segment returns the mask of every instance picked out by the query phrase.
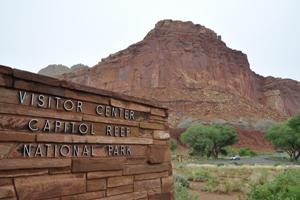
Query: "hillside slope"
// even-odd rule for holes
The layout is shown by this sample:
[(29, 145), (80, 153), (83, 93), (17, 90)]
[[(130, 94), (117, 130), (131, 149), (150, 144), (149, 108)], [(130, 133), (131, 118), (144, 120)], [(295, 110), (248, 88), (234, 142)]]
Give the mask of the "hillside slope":
[(299, 111), (300, 105), (300, 83), (289, 79), (279, 79), (271, 77), (264, 77), (256, 74), (250, 69), (246, 53), (228, 48), (219, 35), (213, 31), (200, 25), (187, 22), (164, 20), (157, 23), (154, 29), (149, 32), (143, 40), (130, 46), (126, 49), (109, 56), (91, 68), (64, 74), (61, 78), (86, 85), (158, 101), (170, 108), (170, 123), (172, 127), (185, 126), (194, 121), (208, 121), (229, 122), (235, 124), (252, 123), (251, 126), (264, 120), (277, 121), (283, 120)]

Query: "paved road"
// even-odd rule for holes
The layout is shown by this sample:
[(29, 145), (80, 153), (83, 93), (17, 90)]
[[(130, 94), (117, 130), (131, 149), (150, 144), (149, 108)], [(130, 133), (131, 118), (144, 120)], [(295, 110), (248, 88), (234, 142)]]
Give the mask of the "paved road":
[(252, 165), (250, 164), (267, 165), (273, 165), (277, 164), (294, 165), (300, 165), (299, 163), (294, 163), (286, 161), (277, 161), (268, 159), (269, 155), (262, 155), (254, 157), (249, 157), (243, 158), (243, 157), (239, 160), (222, 159), (218, 160), (213, 160), (199, 161), (193, 162), (196, 164), (247, 164)]

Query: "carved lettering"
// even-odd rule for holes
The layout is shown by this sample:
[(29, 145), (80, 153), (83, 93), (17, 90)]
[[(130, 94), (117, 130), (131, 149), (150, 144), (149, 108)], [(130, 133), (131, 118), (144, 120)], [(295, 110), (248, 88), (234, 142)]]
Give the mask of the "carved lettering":
[(29, 129), (33, 132), (36, 131), (38, 131), (38, 128), (33, 126), (38, 123), (38, 120), (36, 119), (31, 119), (28, 124)]
[(26, 92), (25, 90), (22, 94), (22, 91), (19, 91), (19, 100), (20, 104), (23, 104), (26, 96)]

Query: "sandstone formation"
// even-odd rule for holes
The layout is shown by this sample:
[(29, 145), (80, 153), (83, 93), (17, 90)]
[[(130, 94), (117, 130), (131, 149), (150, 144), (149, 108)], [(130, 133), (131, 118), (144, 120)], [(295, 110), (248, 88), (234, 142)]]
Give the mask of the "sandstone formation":
[(81, 69), (88, 68), (88, 66), (82, 64), (78, 64), (74, 65), (70, 68), (64, 65), (58, 64), (51, 64), (44, 68), (39, 71), (38, 74), (44, 75), (52, 77), (57, 77), (65, 73), (73, 72)]
[(197, 120), (204, 121), (224, 120), (233, 123), (246, 123), (251, 126), (262, 119), (267, 120), (283, 120), (299, 111), (300, 105), (300, 83), (292, 80), (269, 77), (265, 77), (258, 75), (250, 69), (246, 54), (229, 48), (215, 32), (203, 26), (189, 22), (164, 20), (157, 23), (154, 29), (149, 32), (143, 40), (130, 46), (126, 49), (111, 55), (100, 62), (92, 68), (65, 74), (61, 78), (94, 87), (159, 101), (170, 108), (170, 115), (169, 119), (171, 126), (176, 127), (187, 120), (193, 121)]

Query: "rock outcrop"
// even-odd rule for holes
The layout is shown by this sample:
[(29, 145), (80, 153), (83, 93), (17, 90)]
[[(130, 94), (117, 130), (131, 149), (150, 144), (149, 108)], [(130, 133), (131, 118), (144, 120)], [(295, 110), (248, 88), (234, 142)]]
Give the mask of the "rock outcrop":
[(58, 77), (63, 74), (66, 73), (68, 73), (83, 69), (87, 69), (89, 67), (87, 66), (82, 64), (78, 64), (74, 65), (70, 68), (64, 65), (58, 64), (51, 64), (44, 68), (39, 71), (38, 74), (44, 75), (52, 77)]
[(172, 127), (177, 127), (186, 120), (207, 122), (220, 121), (239, 125), (254, 126), (261, 120), (276, 121), (283, 120), (299, 111), (300, 105), (300, 83), (293, 80), (259, 76), (250, 69), (246, 54), (228, 47), (215, 32), (203, 26), (189, 22), (164, 20), (157, 23), (154, 29), (149, 32), (143, 40), (130, 46), (126, 49), (109, 56), (91, 68), (64, 74), (60, 78), (90, 86), (144, 98), (158, 101), (170, 108), (169, 122)]

